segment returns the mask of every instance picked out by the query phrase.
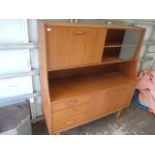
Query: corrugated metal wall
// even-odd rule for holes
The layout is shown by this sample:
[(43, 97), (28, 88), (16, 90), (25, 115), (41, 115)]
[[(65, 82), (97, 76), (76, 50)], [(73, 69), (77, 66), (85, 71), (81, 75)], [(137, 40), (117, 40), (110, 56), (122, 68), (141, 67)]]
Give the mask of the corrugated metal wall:
[(38, 44), (37, 43), (38, 38), (37, 35), (37, 20), (0, 20), (0, 48), (1, 46), (0, 53), (0, 78), (1, 76), (0, 83), (0, 106), (4, 106), (8, 104), (12, 104), (14, 99), (14, 103), (19, 102), (24, 99), (32, 96), (30, 99), (33, 111), (33, 115), (37, 116), (42, 114), (41, 109), (41, 105), (37, 105), (35, 104), (41, 103), (39, 97), (34, 99), (32, 95), (35, 92), (39, 93), (40, 88), (39, 81), (39, 75), (31, 76), (31, 71), (36, 70), (34, 69), (39, 69), (38, 56), (38, 49), (36, 48), (29, 48), (28, 44), (29, 45), (32, 41), (32, 45)]
[[(26, 98), (30, 100), (31, 106), (32, 118), (34, 121), (38, 117), (42, 115), (41, 104), (41, 99), (39, 94), (40, 90), (39, 78), (38, 71), (39, 67), (38, 58), (38, 51), (37, 44), (38, 40), (37, 27), (37, 20), (0, 20), (0, 106), (4, 106), (8, 104), (16, 103), (18, 101), (25, 100)], [(90, 23), (112, 24), (135, 25), (143, 27), (147, 29), (145, 37), (145, 43), (142, 49), (141, 56), (143, 62), (139, 64), (138, 70), (143, 69), (148, 69), (155, 66), (155, 20), (66, 20), (65, 21), (84, 22)], [(57, 20), (58, 21), (63, 21), (65, 20)]]
[[(5, 49), (0, 51), (0, 74), (12, 73), (21, 72), (25, 72), (30, 70), (29, 54), (27, 50), (23, 49), (15, 49), (17, 50), (12, 49), (6, 50)], [(23, 44), (28, 42), (28, 37), (26, 21), (22, 20), (0, 20), (0, 43), (3, 44), (16, 44), (20, 43)], [(15, 96), (24, 94), (28, 93), (32, 93), (31, 78), (32, 77), (19, 77), (21, 78), (6, 79), (0, 80), (0, 98), (14, 97)]]

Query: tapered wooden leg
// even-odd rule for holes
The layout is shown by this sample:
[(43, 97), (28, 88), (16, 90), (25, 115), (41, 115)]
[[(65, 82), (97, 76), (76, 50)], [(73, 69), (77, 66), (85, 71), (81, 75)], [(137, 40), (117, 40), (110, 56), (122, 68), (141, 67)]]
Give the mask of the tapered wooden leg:
[(121, 111), (116, 112), (116, 119), (119, 119), (121, 114), (123, 110), (119, 110)]

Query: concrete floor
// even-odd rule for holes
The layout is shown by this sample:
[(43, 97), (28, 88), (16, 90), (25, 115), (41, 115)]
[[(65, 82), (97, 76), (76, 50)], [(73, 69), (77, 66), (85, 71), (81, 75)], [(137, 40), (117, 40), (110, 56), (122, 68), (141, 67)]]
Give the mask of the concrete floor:
[[(133, 105), (130, 106), (130, 107), (124, 110), (119, 120), (116, 120), (114, 114), (111, 115), (103, 118), (99, 120), (95, 121), (92, 122), (87, 124), (61, 133), (63, 135), (154, 135), (155, 133), (155, 115), (146, 111), (143, 110)], [(33, 134), (36, 135), (44, 135), (48, 134), (46, 126), (44, 121), (41, 121), (33, 125)]]

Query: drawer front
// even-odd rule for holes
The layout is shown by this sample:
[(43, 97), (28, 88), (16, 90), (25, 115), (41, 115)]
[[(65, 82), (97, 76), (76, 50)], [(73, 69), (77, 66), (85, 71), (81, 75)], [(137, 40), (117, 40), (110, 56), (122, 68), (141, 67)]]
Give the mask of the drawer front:
[(82, 97), (73, 98), (62, 101), (56, 102), (52, 102), (52, 111), (54, 112), (55, 111), (62, 110), (68, 108), (69, 108), (82, 104), (88, 103), (90, 101), (90, 97), (88, 96), (80, 96)]
[(53, 121), (53, 130), (54, 132), (65, 129), (71, 128), (75, 126), (77, 125), (75, 124), (79, 124), (84, 122), (88, 120), (88, 115), (89, 114), (86, 113), (82, 114), (73, 118), (60, 120), (58, 121)]
[(87, 113), (88, 112), (88, 108), (89, 102), (87, 102), (87, 103), (72, 107), (68, 109), (57, 111), (52, 114), (52, 117), (53, 121), (60, 121), (64, 119), (67, 119), (74, 118), (74, 117), (84, 113)]

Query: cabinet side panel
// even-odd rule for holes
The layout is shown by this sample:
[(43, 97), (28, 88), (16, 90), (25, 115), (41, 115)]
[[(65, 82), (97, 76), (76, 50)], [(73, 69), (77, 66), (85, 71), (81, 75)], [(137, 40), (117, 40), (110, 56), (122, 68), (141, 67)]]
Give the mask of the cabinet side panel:
[(40, 72), (41, 89), (42, 106), (44, 115), (48, 130), (50, 134), (52, 133), (51, 122), (51, 112), (50, 99), (49, 95), (48, 80), (48, 76), (46, 55), (45, 36), (45, 32), (44, 23), (40, 21), (38, 23), (39, 44), (39, 56)]

